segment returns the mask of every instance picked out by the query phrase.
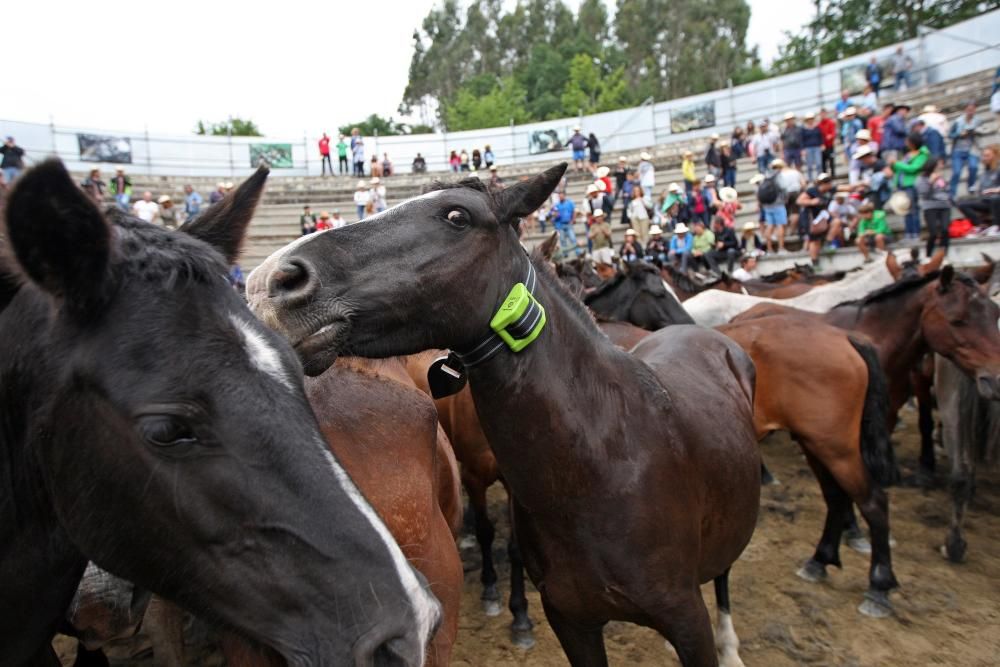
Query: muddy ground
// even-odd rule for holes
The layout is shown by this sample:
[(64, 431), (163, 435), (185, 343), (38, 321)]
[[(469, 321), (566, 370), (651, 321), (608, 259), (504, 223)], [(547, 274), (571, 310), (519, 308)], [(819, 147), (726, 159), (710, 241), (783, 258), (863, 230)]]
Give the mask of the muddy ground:
[[(811, 584), (796, 577), (796, 569), (810, 555), (821, 532), (824, 511), (819, 488), (796, 445), (781, 433), (763, 442), (764, 457), (782, 484), (762, 489), (762, 513), (753, 540), (731, 574), (731, 593), (735, 625), (742, 642), (741, 654), (748, 667), (938, 665), (981, 667), (1000, 665), (1000, 473), (982, 473), (966, 523), (969, 548), (967, 563), (952, 566), (939, 555), (951, 507), (942, 479), (936, 489), (895, 488), (891, 492), (892, 535), (896, 542), (892, 560), (902, 588), (892, 595), (896, 616), (881, 621), (862, 616), (856, 610), (867, 587), (867, 556), (842, 548), (843, 571), (832, 568), (824, 584)], [(530, 614), (536, 625), (536, 646), (527, 651), (512, 646), (508, 636), (509, 615), (487, 618), (480, 612), (479, 553), (471, 540), (463, 540), (463, 559), (466, 565), (466, 581), (459, 635), (451, 664), (478, 667), (503, 667), (519, 665), (560, 666), (568, 664), (545, 621), (537, 592), (529, 591)], [(611, 665), (677, 665), (658, 634), (646, 629), (619, 623), (608, 625), (605, 635)], [(914, 413), (903, 409), (904, 427), (896, 433), (897, 451), (904, 473), (915, 466), (918, 444)], [(499, 525), (495, 549), (504, 594), (508, 589), (503, 494), (496, 487), (491, 494), (492, 511)], [(221, 659), (196, 648), (192, 665), (220, 665)], [(146, 655), (113, 663), (123, 665), (151, 665)], [(71, 664), (72, 648), (60, 640), (64, 663)], [(714, 598), (710, 585), (702, 589), (711, 610)]]

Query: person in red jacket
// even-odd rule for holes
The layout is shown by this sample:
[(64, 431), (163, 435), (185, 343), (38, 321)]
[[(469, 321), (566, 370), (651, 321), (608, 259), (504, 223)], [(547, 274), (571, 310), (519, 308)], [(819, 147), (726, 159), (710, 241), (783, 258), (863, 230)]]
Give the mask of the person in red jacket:
[(887, 118), (892, 115), (893, 104), (885, 104), (880, 115), (874, 116), (869, 119), (867, 127), (871, 135), (871, 140), (880, 147), (882, 143), (884, 124)]
[(327, 167), (329, 166), (330, 174), (332, 176), (334, 172), (333, 171), (330, 153), (330, 140), (326, 133), (324, 133), (318, 143), (321, 157), (322, 171), (322, 175), (325, 176)]
[(825, 107), (820, 110), (820, 118), (818, 125), (823, 138), (822, 168), (825, 173), (829, 173), (833, 179), (835, 176), (835, 163), (834, 146), (837, 134), (837, 124)]

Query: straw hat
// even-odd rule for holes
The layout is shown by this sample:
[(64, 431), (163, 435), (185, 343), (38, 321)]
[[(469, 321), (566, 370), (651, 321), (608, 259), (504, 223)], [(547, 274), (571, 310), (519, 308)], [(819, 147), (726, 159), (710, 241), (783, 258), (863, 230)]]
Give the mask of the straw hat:
[(359, 180), (357, 184), (356, 189), (364, 189), (368, 186), (367, 185), (363, 180)]
[(669, 184), (668, 188), (668, 192), (673, 193), (678, 193), (682, 190), (680, 190), (680, 186), (675, 182), (673, 182)]
[(721, 136), (717, 133), (712, 133), (711, 137), (710, 137), (712, 141), (717, 141), (720, 137)]
[(579, 125), (575, 125), (573, 128), (574, 131), (577, 132), (581, 131), (581, 126)]
[(628, 235), (637, 236), (637, 234), (636, 230), (630, 228), (625, 231), (625, 236), (630, 236)]
[(743, 224), (742, 229), (743, 232), (754, 231), (760, 228), (757, 222), (747, 222)]
[(939, 113), (939, 109), (936, 105), (932, 104), (928, 104), (923, 107), (922, 113)]
[(859, 160), (865, 157), (874, 153), (870, 145), (865, 145), (858, 148), (852, 155), (852, 160)]
[(886, 208), (898, 215), (905, 215), (910, 211), (911, 205), (910, 199), (906, 192), (902, 191), (895, 191), (890, 197), (886, 205)]
[(652, 157), (649, 152), (644, 151), (640, 153), (640, 159), (643, 160), (648, 161), (652, 159)]
[(227, 181), (224, 185), (225, 189), (227, 190), (231, 190), (235, 187), (234, 186), (233, 182), (229, 181)]
[(594, 218), (602, 217), (606, 214), (605, 213), (603, 209), (600, 208), (595, 211), (592, 214)]
[(608, 176), (610, 172), (609, 167), (605, 166), (600, 166), (596, 171), (596, 176), (599, 178), (603, 178)]
[(793, 120), (796, 118), (796, 114), (792, 112), (788, 112), (783, 115), (783, 120), (787, 121), (789, 120)]
[(816, 115), (814, 112), (808, 112), (803, 116), (804, 120), (810, 120), (815, 119)]
[(757, 185), (762, 182), (766, 177), (762, 174), (758, 173), (749, 179), (749, 185)]
[(626, 156), (619, 156), (618, 161), (619, 162), (627, 162), (627, 160)]
[(857, 115), (857, 109), (853, 106), (848, 106), (845, 110), (840, 116), (840, 118), (849, 118)]
[(117, 173), (124, 173), (125, 169), (122, 167), (117, 167), (116, 170)]
[(683, 234), (688, 232), (689, 229), (683, 222), (678, 224), (674, 228), (674, 234)]
[(714, 175), (712, 174), (708, 174), (704, 177), (703, 182), (706, 183), (714, 183), (716, 179)]
[(497, 166), (493, 165), (489, 167), (489, 171), (494, 172), (498, 171), (497, 170)]
[(731, 187), (723, 187), (719, 192), (720, 199), (725, 203), (732, 203), (738, 201), (739, 196), (737, 190)]
[(871, 134), (868, 129), (861, 129), (856, 132), (855, 137), (857, 140), (870, 141), (872, 140)]
[(684, 150), (682, 154), (682, 157), (693, 157), (693, 152), (690, 150)]
[(167, 202), (171, 202), (172, 200), (170, 196), (168, 195), (163, 195), (158, 198), (158, 203), (162, 204)]
[(649, 233), (651, 235), (658, 235), (662, 234), (662, 230), (660, 226), (655, 224), (650, 226)]
[[(832, 180), (832, 176), (825, 172), (819, 174), (816, 178), (816, 183), (828, 182)], [(869, 152), (872, 149), (868, 148)]]
[(592, 194), (598, 192), (598, 188), (596, 184), (592, 183), (587, 186), (586, 191), (586, 195)]
[(326, 211), (322, 211), (320, 214), (320, 219), (328, 219), (330, 218), (330, 214)]
[(779, 158), (775, 158), (771, 163), (770, 167), (773, 169), (782, 169), (786, 167), (786, 164), (783, 159)]
[(602, 248), (595, 250), (592, 254), (592, 259), (595, 263), (610, 266), (614, 265), (614, 255), (611, 248)]

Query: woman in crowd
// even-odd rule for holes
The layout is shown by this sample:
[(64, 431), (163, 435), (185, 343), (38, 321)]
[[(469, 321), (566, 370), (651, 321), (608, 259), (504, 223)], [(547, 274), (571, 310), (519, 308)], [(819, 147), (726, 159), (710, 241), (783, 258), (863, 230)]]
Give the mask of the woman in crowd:
[(475, 148), (472, 153), (472, 166), (474, 171), (479, 171), (482, 165), (482, 156), (478, 148)]
[(942, 160), (933, 158), (928, 161), (916, 182), (916, 189), (919, 206), (922, 212), (928, 232), (926, 247), (927, 258), (932, 256), (938, 244), (947, 251), (949, 244), (948, 230), (950, 219), (951, 207), (948, 182), (944, 179), (940, 172)]
[(485, 164), (488, 169), (494, 165), (495, 159), (491, 146), (487, 144), (484, 149), (483, 158)]
[(588, 136), (587, 144), (589, 152), (589, 167), (592, 172), (596, 170), (600, 162), (601, 150), (599, 141), (592, 131)]
[(906, 138), (906, 153), (904, 158), (892, 164), (892, 168), (897, 178), (897, 187), (907, 193), (910, 200), (910, 208), (904, 219), (906, 239), (911, 240), (919, 239), (920, 227), (919, 209), (916, 193), (916, 183), (917, 177), (924, 168), (929, 159), (929, 151), (923, 144), (922, 135), (912, 131)]
[(455, 150), (451, 150), (449, 158), (449, 165), (452, 172), (456, 173), (460, 171), (461, 161), (459, 156)]

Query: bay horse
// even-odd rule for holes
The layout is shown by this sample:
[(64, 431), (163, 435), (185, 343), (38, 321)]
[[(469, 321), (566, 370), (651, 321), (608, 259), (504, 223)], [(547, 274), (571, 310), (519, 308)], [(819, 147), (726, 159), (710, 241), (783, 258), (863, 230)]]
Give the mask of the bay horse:
[(814, 554), (798, 572), (800, 577), (814, 582), (826, 579), (826, 565), (841, 567), (839, 548), (844, 527), (850, 524), (851, 502), (858, 505), (871, 530), (870, 586), (858, 611), (870, 616), (883, 617), (892, 612), (888, 592), (899, 585), (892, 571), (889, 539), (888, 498), (883, 488), (896, 482), (896, 468), (887, 426), (888, 392), (876, 352), (870, 344), (822, 322), (779, 314), (720, 326), (716, 329), (734, 339), (751, 357), (757, 369), (757, 387), (754, 404), (754, 423), (759, 440), (775, 430), (787, 430), (799, 444), (820, 484), (828, 512), (822, 536)]
[[(319, 428), (306, 400), (300, 366), (290, 345), (255, 319), (226, 280), (264, 186), (267, 170), (259, 170), (228, 197), (176, 233), (120, 213), (103, 214), (57, 161), (51, 159), (23, 174), (8, 198), (5, 212), (7, 253), (0, 262), (5, 301), (0, 304), (0, 401), (5, 407), (0, 433), (0, 566), (0, 642), (3, 665), (47, 664), (56, 659), (50, 642), (76, 590), (88, 560), (281, 654), (289, 662), (420, 665), (441, 609), (335, 457), (323, 447)], [(351, 613), (338, 613), (338, 601), (352, 600)]]
[[(629, 355), (612, 345), (581, 306), (543, 267), (530, 262), (518, 241), (517, 223), (548, 199), (567, 167), (564, 163), (500, 191), (474, 178), (443, 186), (351, 226), (310, 236), (272, 255), (248, 279), (248, 297), (256, 314), (294, 341), (308, 375), (320, 374), (342, 353), (381, 357), (441, 348), (461, 351), (481, 426), (512, 492), (514, 526), (529, 575), (541, 594), (545, 614), (573, 666), (607, 666), (602, 630), (610, 619), (652, 626), (672, 643), (684, 667), (719, 665), (700, 583), (715, 580), (719, 621), (716, 641), (724, 666), (740, 665), (728, 594), (728, 573), (753, 533), (759, 505), (759, 460), (752, 415), (754, 372), (751, 360), (729, 337), (699, 327), (677, 326), (644, 338)], [(490, 320), (504, 335), (493, 345)], [(712, 405), (712, 419), (702, 419), (706, 405)]]

